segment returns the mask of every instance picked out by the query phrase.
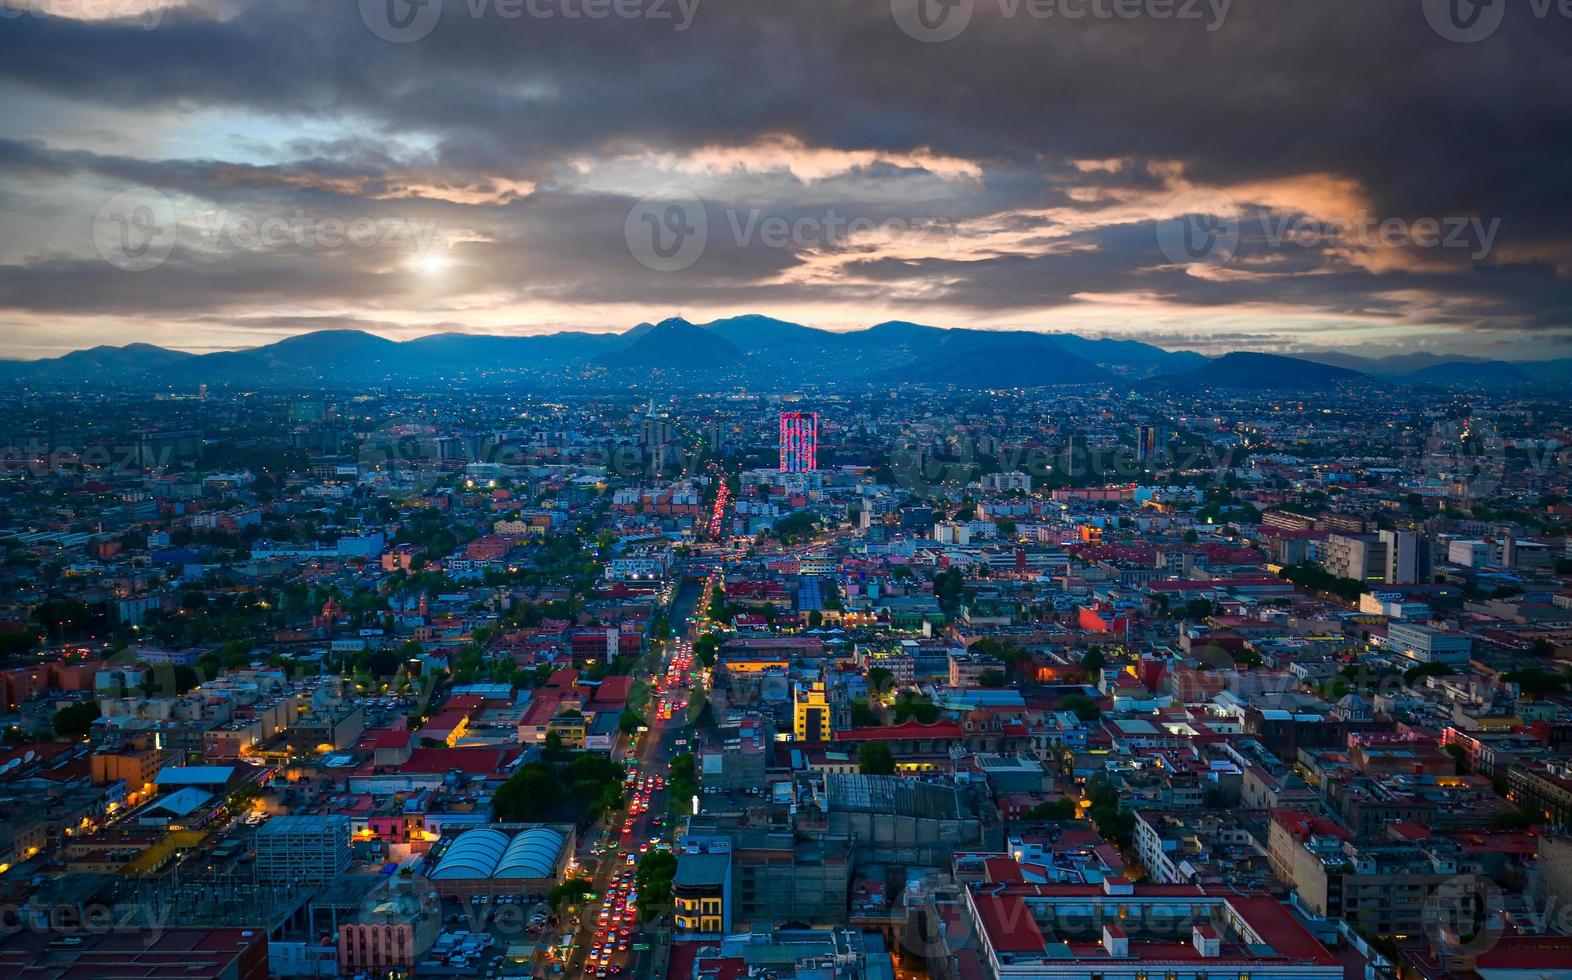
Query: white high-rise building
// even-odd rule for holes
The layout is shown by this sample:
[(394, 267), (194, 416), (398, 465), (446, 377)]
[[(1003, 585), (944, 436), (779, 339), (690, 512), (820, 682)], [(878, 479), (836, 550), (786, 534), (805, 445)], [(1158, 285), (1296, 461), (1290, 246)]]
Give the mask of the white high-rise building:
[(1384, 569), (1384, 581), (1389, 584), (1406, 584), (1429, 583), (1434, 577), (1430, 543), (1427, 537), (1416, 532), (1384, 530), (1377, 533), (1379, 540), (1385, 544)]

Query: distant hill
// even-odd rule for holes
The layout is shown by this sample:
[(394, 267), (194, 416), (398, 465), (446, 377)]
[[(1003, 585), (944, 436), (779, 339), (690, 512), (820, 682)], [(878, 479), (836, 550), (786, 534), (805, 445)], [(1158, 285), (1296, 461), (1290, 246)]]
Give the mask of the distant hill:
[(702, 325), (702, 329), (729, 342), (742, 351), (750, 352), (797, 346), (820, 349), (833, 344), (837, 335), (832, 332), (809, 327), (757, 314), (750, 314), (716, 320)]
[(1409, 382), (1445, 385), (1460, 385), (1480, 387), (1503, 387), (1533, 383), (1535, 379), (1518, 366), (1508, 362), (1496, 360), (1477, 362), (1449, 362), (1437, 364), (1412, 372), (1403, 378)]
[(382, 377), (401, 373), (401, 365), (409, 356), (400, 350), (404, 345), (363, 331), (343, 329), (311, 332), (252, 349), (214, 353), (188, 359), (156, 372), (159, 380), (189, 383), (231, 383), (243, 385), (260, 383), (301, 384), (338, 380), (348, 383), (362, 383)]
[(1200, 368), (1160, 380), (1183, 386), (1294, 390), (1323, 387), (1369, 378), (1361, 372), (1293, 357), (1253, 352), (1233, 352), (1211, 361)]
[(715, 370), (740, 369), (744, 354), (736, 345), (681, 318), (674, 317), (662, 321), (627, 346), (597, 356), (596, 363), (613, 369), (654, 368), (678, 370)]
[(1168, 351), (1153, 345), (1136, 341), (1107, 338), (1097, 339), (1085, 339), (1073, 334), (1055, 333), (1046, 335), (1066, 352), (1098, 365), (1115, 369), (1122, 369), (1127, 373), (1141, 376), (1153, 374), (1175, 374), (1195, 369), (1205, 364), (1208, 360), (1204, 355), (1191, 351)]
[(1116, 380), (1110, 373), (1090, 362), (1066, 352), (1045, 335), (1002, 334), (996, 339), (980, 342), (975, 334), (951, 339), (934, 355), (877, 372), (869, 378), (884, 383), (932, 383), (981, 388), (1012, 388), (1107, 383)]
[(135, 343), (119, 347), (104, 345), (72, 352), (59, 357), (32, 361), (0, 361), (0, 378), (22, 379), (68, 383), (95, 381), (117, 381), (138, 377), (193, 357), (190, 353), (171, 350), (145, 343)]
[(479, 363), (499, 367), (525, 368), (544, 362), (564, 364), (583, 360), (623, 345), (629, 334), (570, 332), (561, 332), (547, 335), (507, 336), (447, 333), (418, 338), (402, 345), (427, 365), (455, 369)]
[(1563, 358), (1543, 361), (1529, 362), (1523, 362), (1518, 365), (1526, 374), (1538, 381), (1562, 384), (1567, 383), (1572, 383), (1572, 358)]
[(809, 387), (836, 383), (945, 382), (979, 388), (1095, 383), (1158, 384), (1293, 390), (1377, 377), (1400, 383), (1467, 386), (1572, 383), (1572, 359), (1516, 363), (1425, 353), (1366, 358), (1335, 351), (1282, 355), (1238, 351), (1212, 359), (1191, 351), (1170, 351), (1144, 342), (1031, 331), (941, 327), (900, 320), (883, 322), (862, 330), (828, 331), (759, 314), (744, 314), (696, 325), (678, 316), (639, 324), (622, 333), (570, 331), (514, 336), (448, 332), (399, 343), (359, 330), (321, 330), (248, 349), (195, 355), (144, 344), (96, 347), (41, 361), (0, 361), (0, 380), (52, 384), (103, 383), (358, 386), (385, 383), (433, 383), (445, 380), (555, 383), (571, 376), (581, 383), (628, 384), (654, 370), (663, 384), (678, 383), (688, 371), (710, 383), (720, 373), (757, 386)]
[(1417, 371), (1437, 365), (1456, 363), (1479, 363), (1482, 359), (1450, 355), (1439, 355), (1428, 352), (1417, 352), (1371, 358), (1334, 351), (1297, 352), (1290, 356), (1319, 363), (1342, 367), (1368, 374), (1395, 378), (1410, 375)]

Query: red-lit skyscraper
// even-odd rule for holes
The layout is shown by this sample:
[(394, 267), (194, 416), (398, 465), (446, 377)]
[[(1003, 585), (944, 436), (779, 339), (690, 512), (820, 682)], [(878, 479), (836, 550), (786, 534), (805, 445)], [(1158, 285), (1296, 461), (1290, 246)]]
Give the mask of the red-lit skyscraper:
[(779, 470), (784, 473), (803, 473), (814, 472), (817, 467), (817, 433), (818, 415), (814, 413), (780, 413), (780, 443)]

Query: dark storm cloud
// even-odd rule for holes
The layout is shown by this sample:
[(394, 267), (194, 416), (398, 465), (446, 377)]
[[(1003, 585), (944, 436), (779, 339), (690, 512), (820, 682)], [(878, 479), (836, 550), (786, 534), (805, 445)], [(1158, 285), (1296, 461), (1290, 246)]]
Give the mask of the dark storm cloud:
[[(222, 17), (169, 11), (157, 27), (28, 16), (0, 24), (0, 77), (15, 93), (44, 92), (138, 116), (201, 108), (245, 112), (321, 125), (354, 119), (340, 138), (299, 135), (251, 147), (276, 165), (100, 156), (14, 140), (0, 142), (0, 180), (78, 175), (161, 188), (225, 206), (312, 207), (339, 215), (399, 215), (475, 232), (454, 246), (454, 286), (558, 302), (763, 303), (803, 296), (796, 275), (827, 255), (854, 258), (856, 247), (765, 246), (724, 233), (733, 212), (755, 207), (793, 221), (832, 209), (873, 218), (943, 218), (965, 229), (985, 218), (1015, 249), (959, 247), (941, 256), (871, 254), (810, 289), (823, 300), (906, 302), (896, 285), (934, 283), (923, 295), (986, 312), (1066, 304), (1085, 294), (1137, 293), (1182, 306), (1261, 305), (1400, 319), (1421, 294), (1430, 322), (1478, 328), (1560, 327), (1572, 322), (1569, 245), (1572, 76), (1566, 58), (1572, 25), (1560, 17), (1508, 16), (1495, 36), (1471, 45), (1446, 41), (1428, 26), (1417, 2), (1235, 0), (1222, 21), (1003, 18), (1003, 0), (975, 0), (969, 29), (949, 43), (918, 43), (898, 29), (885, 0), (706, 0), (686, 31), (652, 18), (581, 20), (471, 16), (469, 3), (449, 0), (431, 36), (403, 45), (375, 37), (352, 2), (277, 0), (237, 4)], [(1377, 216), (1500, 219), (1496, 251), (1479, 259), (1429, 253), (1379, 268), (1339, 249), (1264, 247), (1249, 229), (1226, 276), (1195, 275), (1163, 257), (1148, 220), (1062, 234), (1037, 211), (1095, 212), (1109, 196), (1159, 193), (1170, 161), (1192, 182), (1239, 187), (1328, 175), (1349, 183)], [(621, 235), (632, 196), (563, 186), (571, 161), (747, 144), (784, 134), (811, 148), (935, 155), (976, 162), (981, 174), (932, 198), (917, 193), (933, 175), (880, 161), (812, 187), (780, 171), (727, 177), (727, 200), (709, 201), (710, 243), (701, 261), (677, 274), (656, 274), (630, 261)], [(198, 301), (228, 307), (288, 296), (386, 304), (422, 298), (375, 253), (340, 251), (313, 256), (177, 250), (172, 261), (135, 284), (65, 257), (0, 268), (0, 303), (25, 310), (160, 312)], [(422, 188), (435, 172), (495, 201), (463, 205), (429, 199)], [(888, 201), (877, 190), (907, 180), (915, 193)], [(510, 180), (538, 183), (535, 193), (509, 192)], [(1078, 170), (1073, 161), (1123, 161)]]

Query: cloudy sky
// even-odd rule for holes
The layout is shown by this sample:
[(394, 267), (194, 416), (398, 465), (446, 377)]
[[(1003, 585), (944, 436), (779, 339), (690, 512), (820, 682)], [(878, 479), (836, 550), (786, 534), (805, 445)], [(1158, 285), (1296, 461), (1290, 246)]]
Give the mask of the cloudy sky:
[(1572, 356), (1572, 26), (1554, 6), (1518, 0), (1061, 0), (0, 0), (0, 356), (40, 357), (91, 344), (143, 341), (192, 350), (249, 346), (313, 328), (355, 326), (400, 339), (445, 330), (512, 333), (615, 329), (676, 313), (695, 320), (755, 311), (835, 329), (899, 318), (947, 326), (1024, 327), (1136, 338), (1201, 350), (1337, 348), (1372, 353), (1420, 349), (1513, 358)]

